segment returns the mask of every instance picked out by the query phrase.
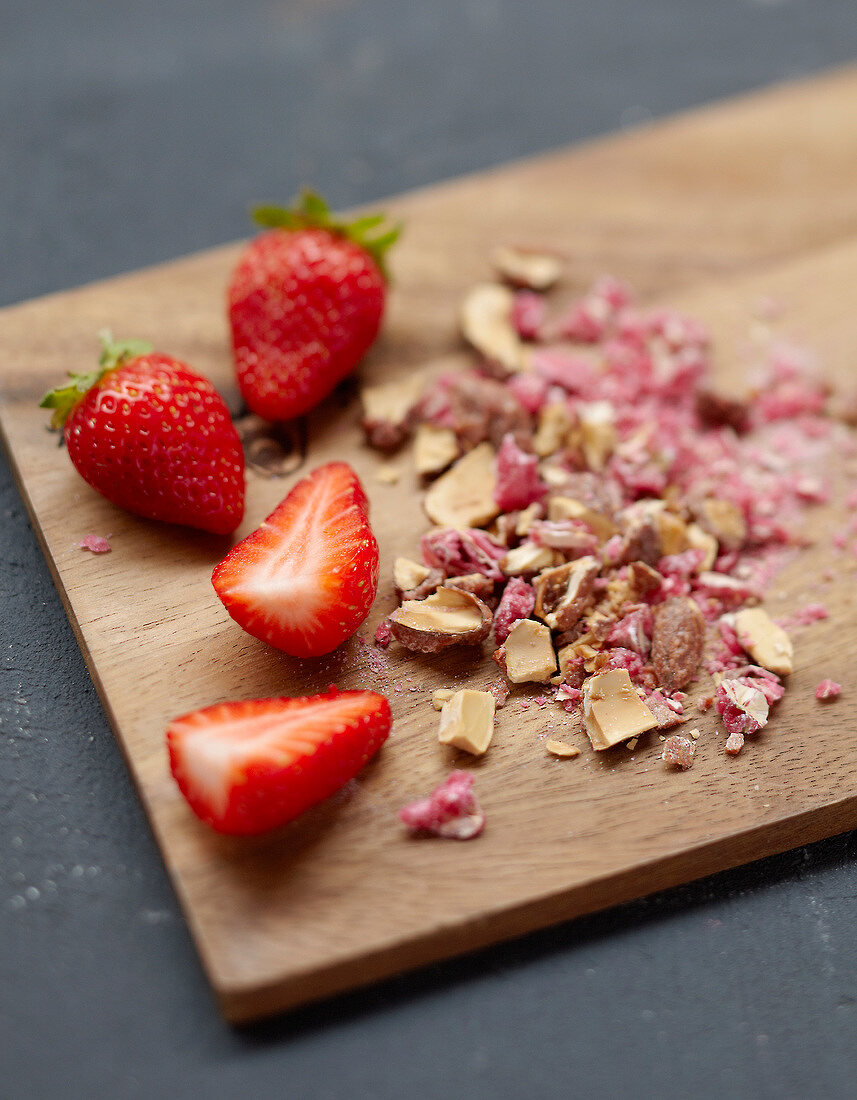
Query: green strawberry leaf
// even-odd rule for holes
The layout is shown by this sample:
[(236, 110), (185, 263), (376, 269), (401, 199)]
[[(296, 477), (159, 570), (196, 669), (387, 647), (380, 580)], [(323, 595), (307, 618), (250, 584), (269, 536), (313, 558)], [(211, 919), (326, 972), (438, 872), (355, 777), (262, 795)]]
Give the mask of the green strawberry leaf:
[(398, 240), (403, 228), (401, 222), (389, 227), (384, 214), (362, 215), (349, 222), (332, 213), (326, 201), (315, 191), (306, 188), (289, 208), (272, 205), (261, 205), (252, 209), (253, 220), (262, 227), (295, 230), (306, 228), (323, 228), (334, 234), (345, 237), (363, 248), (374, 260), (385, 280), (390, 280), (386, 264), (386, 255), (391, 246)]
[(84, 373), (67, 372), (72, 383), (51, 390), (40, 400), (40, 407), (53, 409), (50, 425), (55, 430), (61, 429), (71, 411), (85, 393), (102, 379), (108, 373), (130, 360), (149, 353), (153, 350), (152, 345), (144, 341), (137, 340), (115, 341), (110, 330), (105, 329), (98, 333), (102, 346), (98, 369)]

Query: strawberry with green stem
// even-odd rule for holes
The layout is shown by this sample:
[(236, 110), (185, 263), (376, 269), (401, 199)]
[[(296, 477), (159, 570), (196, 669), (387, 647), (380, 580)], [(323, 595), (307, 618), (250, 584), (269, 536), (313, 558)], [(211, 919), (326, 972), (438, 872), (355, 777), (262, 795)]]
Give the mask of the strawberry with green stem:
[(292, 419), (309, 411), (357, 366), (377, 337), (385, 304), (387, 276), (385, 262), (388, 250), (399, 237), (400, 226), (386, 226), (383, 214), (363, 216), (349, 222), (332, 215), (324, 199), (308, 190), (291, 210), (265, 205), (254, 210), (254, 219), (268, 230), (250, 242), (236, 265), (227, 294), (237, 379), (247, 405), (255, 414), (272, 421)]
[(144, 517), (221, 534), (232, 533), (242, 520), (244, 507), (244, 458), (241, 444), (225, 403), (209, 381), (176, 358), (156, 352), (145, 341), (115, 341), (107, 330), (100, 333), (102, 350), (97, 369), (83, 374), (70, 373), (71, 383), (48, 392), (40, 405), (53, 410), (52, 428), (62, 429), (71, 461), (83, 478), (112, 503)]

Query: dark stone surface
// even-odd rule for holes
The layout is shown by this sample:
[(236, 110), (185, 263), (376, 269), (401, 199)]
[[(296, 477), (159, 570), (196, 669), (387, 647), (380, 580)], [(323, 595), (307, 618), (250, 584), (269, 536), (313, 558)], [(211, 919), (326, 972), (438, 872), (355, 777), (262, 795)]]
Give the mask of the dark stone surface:
[[(283, 1019), (236, 1032), (221, 1023), (135, 794), (3, 458), (0, 477), (0, 1095), (11, 1098), (283, 1095), (314, 1098), (440, 1096), (851, 1097), (857, 1072), (856, 839), (840, 838), (305, 1009)], [(646, 0), (601, 0), (596, 5), (557, 0), (437, 0), (434, 4), (332, 0), (104, 4), (97, 0), (0, 0), (0, 304), (164, 260), (246, 234), (245, 208), (255, 199), (288, 197), (302, 181), (315, 182), (338, 204), (356, 203), (852, 58), (857, 40), (854, 0)]]

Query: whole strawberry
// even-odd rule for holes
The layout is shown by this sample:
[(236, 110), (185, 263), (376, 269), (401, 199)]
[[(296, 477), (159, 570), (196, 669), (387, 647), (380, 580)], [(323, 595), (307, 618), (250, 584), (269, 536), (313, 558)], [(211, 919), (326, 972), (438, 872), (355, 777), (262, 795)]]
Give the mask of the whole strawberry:
[(300, 415), (314, 407), (358, 364), (376, 338), (382, 318), (386, 288), (384, 254), (399, 236), (399, 227), (385, 228), (383, 214), (363, 217), (349, 223), (335, 220), (321, 196), (307, 191), (294, 209), (262, 207), (253, 212), (256, 222), (271, 229), (251, 241), (237, 264), (227, 294), (237, 377), (245, 402), (254, 413), (268, 420), (286, 420)]
[(140, 516), (223, 534), (233, 532), (242, 519), (244, 507), (244, 455), (226, 405), (209, 381), (175, 358), (155, 352), (143, 341), (114, 342), (109, 332), (101, 332), (102, 350), (98, 368), (89, 374), (70, 374), (71, 384), (51, 391), (42, 399), (41, 406), (53, 409), (52, 427), (62, 428), (70, 459), (83, 478), (110, 501)]

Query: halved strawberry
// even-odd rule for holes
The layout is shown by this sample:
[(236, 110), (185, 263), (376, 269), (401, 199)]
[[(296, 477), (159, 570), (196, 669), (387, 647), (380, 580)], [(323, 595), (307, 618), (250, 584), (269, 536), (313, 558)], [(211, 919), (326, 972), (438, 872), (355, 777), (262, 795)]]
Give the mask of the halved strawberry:
[(392, 719), (389, 704), (383, 696), (369, 691), (338, 691), (333, 687), (327, 695), (228, 702), (208, 707), (175, 719), (166, 730), (171, 771), (192, 810), (203, 821), (221, 833), (251, 835), (280, 826), (334, 793), (356, 774), (388, 738)]
[(234, 547), (213, 571), (212, 584), (230, 615), (250, 633), (293, 656), (310, 657), (326, 654), (352, 635), (368, 613), (377, 591), (379, 563), (378, 544), (368, 523), (368, 501), (357, 476), (347, 463), (335, 462), (319, 467), (296, 485), (259, 528)]

